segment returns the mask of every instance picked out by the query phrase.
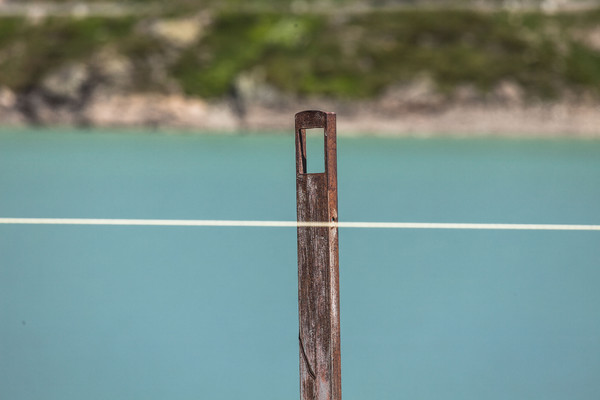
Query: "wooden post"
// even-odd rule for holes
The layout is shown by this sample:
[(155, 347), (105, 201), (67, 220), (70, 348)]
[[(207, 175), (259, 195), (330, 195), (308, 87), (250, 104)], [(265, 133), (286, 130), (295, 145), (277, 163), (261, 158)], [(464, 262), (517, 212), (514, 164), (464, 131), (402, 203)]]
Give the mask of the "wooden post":
[[(332, 224), (331, 226), (299, 226), (297, 231), (298, 243), (299, 313), (300, 380), (301, 400), (341, 400), (340, 320), (339, 313), (339, 280), (338, 227)], [(295, 115), (297, 201), (297, 222), (314, 222), (337, 223), (337, 167), (336, 144), (336, 113), (317, 111), (303, 111)], [(325, 171), (321, 173), (307, 173), (306, 129), (324, 128), (324, 143)]]

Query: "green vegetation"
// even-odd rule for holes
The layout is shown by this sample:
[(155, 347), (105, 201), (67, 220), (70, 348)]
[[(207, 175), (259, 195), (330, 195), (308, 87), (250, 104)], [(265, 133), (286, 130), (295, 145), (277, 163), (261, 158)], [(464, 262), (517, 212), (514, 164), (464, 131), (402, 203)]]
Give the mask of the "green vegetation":
[[(0, 84), (17, 91), (25, 91), (35, 86), (49, 72), (70, 61), (85, 61), (100, 50), (109, 47), (129, 58), (137, 71), (134, 87), (138, 90), (159, 90), (164, 84), (165, 77), (178, 83), (183, 91), (190, 95), (213, 98), (225, 95), (240, 74), (259, 70), (266, 83), (290, 94), (309, 95), (313, 94), (349, 98), (366, 98), (378, 95), (387, 87), (424, 76), (431, 78), (441, 93), (451, 93), (459, 85), (469, 85), (485, 93), (506, 80), (519, 84), (529, 97), (553, 98), (567, 91), (586, 91), (600, 96), (600, 43), (594, 44), (587, 40), (589, 32), (600, 23), (600, 10), (550, 15), (536, 12), (510, 13), (497, 11), (484, 13), (466, 10), (405, 10), (390, 12), (347, 13), (339, 15), (313, 13), (307, 14), (274, 12), (268, 13), (214, 11), (211, 20), (196, 40), (179, 47), (152, 35), (145, 27), (158, 16), (82, 19), (50, 18), (34, 24), (19, 18), (0, 18)], [(156, 59), (164, 69), (164, 75), (150, 73)]]
[(577, 35), (600, 21), (600, 12), (549, 16), (538, 13), (511, 14), (445, 10), (441, 11), (407, 11), (350, 15), (338, 20), (329, 16), (250, 15), (234, 14), (221, 15), (214, 25), (212, 34), (188, 49), (172, 71), (190, 95), (217, 96), (223, 93), (238, 73), (254, 68), (265, 70), (267, 82), (287, 92), (362, 98), (374, 96), (390, 85), (428, 74), (443, 92), (450, 92), (459, 85), (470, 84), (484, 92), (492, 89), (502, 81), (511, 80), (522, 86), (529, 95), (544, 98), (557, 96), (564, 89), (576, 86), (596, 92), (600, 91), (600, 53), (582, 43)]
[(72, 19), (53, 18), (45, 20), (38, 24), (31, 24), (21, 18), (6, 18), (0, 20), (0, 84), (17, 91), (25, 91), (37, 84), (46, 73), (70, 61), (77, 60), (84, 60), (102, 47), (119, 41), (123, 37), (129, 34), (135, 21), (131, 18), (115, 19), (96, 18), (80, 19)]

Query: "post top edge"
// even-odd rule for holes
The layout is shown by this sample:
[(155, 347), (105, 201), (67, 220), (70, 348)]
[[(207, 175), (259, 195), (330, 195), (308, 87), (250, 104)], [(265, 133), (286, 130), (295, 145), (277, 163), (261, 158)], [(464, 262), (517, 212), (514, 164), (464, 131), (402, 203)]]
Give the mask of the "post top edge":
[(335, 123), (336, 118), (336, 114), (332, 112), (326, 112), (318, 110), (309, 110), (305, 111), (302, 111), (295, 114), (296, 129), (326, 128), (328, 126)]
[(313, 109), (311, 110), (306, 110), (300, 111), (295, 114), (296, 119), (297, 118), (301, 116), (313, 114), (330, 115), (334, 115), (337, 113), (328, 111), (318, 110)]

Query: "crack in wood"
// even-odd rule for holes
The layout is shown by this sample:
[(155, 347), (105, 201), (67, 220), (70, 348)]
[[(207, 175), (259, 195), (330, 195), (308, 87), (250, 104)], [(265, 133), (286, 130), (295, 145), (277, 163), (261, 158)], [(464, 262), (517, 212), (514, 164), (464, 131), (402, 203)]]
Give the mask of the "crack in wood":
[(303, 358), (307, 366), (308, 371), (310, 375), (313, 379), (316, 379), (316, 375), (313, 370), (307, 356), (302, 339), (301, 335), (299, 333), (299, 341), (302, 353)]

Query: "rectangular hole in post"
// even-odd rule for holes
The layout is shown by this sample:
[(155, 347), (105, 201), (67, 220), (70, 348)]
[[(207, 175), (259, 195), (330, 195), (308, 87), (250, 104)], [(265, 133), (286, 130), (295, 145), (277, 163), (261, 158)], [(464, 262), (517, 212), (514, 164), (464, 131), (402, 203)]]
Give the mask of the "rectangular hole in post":
[(325, 172), (325, 143), (324, 128), (317, 128), (315, 129), (306, 129), (306, 173), (321, 173)]

